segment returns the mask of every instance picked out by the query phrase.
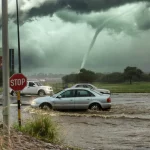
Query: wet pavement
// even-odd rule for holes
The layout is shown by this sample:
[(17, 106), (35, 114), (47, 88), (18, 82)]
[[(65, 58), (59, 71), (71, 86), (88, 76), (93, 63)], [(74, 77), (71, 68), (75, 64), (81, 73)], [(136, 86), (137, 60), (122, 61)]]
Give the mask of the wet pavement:
[[(57, 122), (60, 127), (61, 136), (65, 144), (74, 146), (79, 147), (84, 150), (101, 150), (99, 149), (106, 150), (123, 150), (129, 150), (133, 149), (138, 150), (145, 150), (150, 149), (150, 129), (149, 131), (150, 125), (150, 93), (132, 93), (128, 94), (112, 94), (112, 109), (109, 111), (101, 111), (97, 112), (85, 111), (80, 111), (58, 112), (60, 111), (47, 112), (52, 115), (53, 120)], [(26, 105), (22, 105), (21, 110), (22, 108), (22, 119), (24, 120), (30, 117), (35, 111), (28, 106), (33, 98), (34, 97), (22, 97), (22, 103), (26, 101)], [(11, 114), (10, 118), (12, 123), (17, 121), (17, 105), (12, 104), (10, 110)], [(2, 113), (0, 113), (0, 117), (0, 121), (2, 121)], [(0, 112), (2, 111), (2, 106), (0, 106)]]
[[(27, 95), (25, 96), (21, 96), (20, 99), (22, 104), (25, 105), (30, 105), (32, 100), (35, 98), (39, 97), (36, 95), (30, 96), (32, 95)], [(10, 96), (10, 104), (17, 104), (17, 97), (15, 96)], [(0, 95), (0, 105), (2, 105), (2, 95)]]

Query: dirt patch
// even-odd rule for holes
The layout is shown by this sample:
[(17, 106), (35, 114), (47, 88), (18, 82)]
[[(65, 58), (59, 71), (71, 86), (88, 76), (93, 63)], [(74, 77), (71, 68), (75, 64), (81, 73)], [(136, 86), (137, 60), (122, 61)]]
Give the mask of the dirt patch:
[(6, 149), (13, 150), (51, 150), (49, 149), (56, 150), (72, 150), (72, 148), (67, 148), (63, 146), (57, 145), (56, 145), (42, 141), (28, 135), (26, 135), (20, 132), (12, 131), (10, 133), (9, 143), (6, 142), (6, 139), (8, 142), (8, 138), (9, 137), (0, 135), (0, 149), (3, 149), (4, 147), (4, 150)]

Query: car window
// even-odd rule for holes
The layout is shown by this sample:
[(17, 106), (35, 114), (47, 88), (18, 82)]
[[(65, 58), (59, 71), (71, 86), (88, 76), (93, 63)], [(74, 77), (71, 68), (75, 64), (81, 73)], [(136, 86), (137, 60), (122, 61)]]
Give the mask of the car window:
[(32, 87), (35, 85), (33, 82), (29, 82), (29, 86)]
[(91, 85), (87, 85), (88, 88), (93, 89), (94, 89)]
[(87, 85), (79, 85), (75, 86), (78, 87), (89, 88)]
[(78, 85), (75, 87), (83, 87), (83, 85)]
[(61, 94), (60, 94), (62, 98), (74, 97), (75, 95), (75, 91), (73, 90), (69, 90), (67, 91), (66, 91)]
[(77, 90), (76, 98), (77, 97), (93, 97), (94, 95), (94, 94), (88, 91), (84, 90)]
[(87, 85), (83, 85), (84, 88), (88, 88), (88, 86)]
[(37, 86), (41, 86), (43, 85), (39, 82), (34, 82)]

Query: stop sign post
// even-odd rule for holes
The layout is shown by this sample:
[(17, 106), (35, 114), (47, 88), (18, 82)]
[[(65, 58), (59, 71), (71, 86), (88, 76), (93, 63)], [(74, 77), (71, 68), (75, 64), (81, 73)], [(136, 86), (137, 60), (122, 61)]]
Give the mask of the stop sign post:
[(10, 78), (9, 80), (10, 88), (15, 91), (17, 92), (17, 96), (18, 106), (18, 119), (19, 125), (21, 128), (21, 113), (20, 108), (21, 110), (20, 103), (20, 91), (24, 89), (26, 87), (27, 83), (27, 79), (23, 74), (19, 73), (15, 74), (13, 74)]

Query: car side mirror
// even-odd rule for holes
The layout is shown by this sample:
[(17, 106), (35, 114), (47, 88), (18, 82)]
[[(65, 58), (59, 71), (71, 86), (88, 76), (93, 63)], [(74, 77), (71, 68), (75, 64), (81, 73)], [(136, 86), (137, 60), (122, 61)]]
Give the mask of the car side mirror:
[(56, 97), (59, 98), (59, 99), (63, 97), (60, 95)]

